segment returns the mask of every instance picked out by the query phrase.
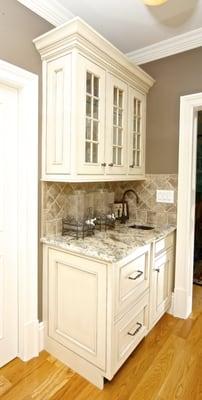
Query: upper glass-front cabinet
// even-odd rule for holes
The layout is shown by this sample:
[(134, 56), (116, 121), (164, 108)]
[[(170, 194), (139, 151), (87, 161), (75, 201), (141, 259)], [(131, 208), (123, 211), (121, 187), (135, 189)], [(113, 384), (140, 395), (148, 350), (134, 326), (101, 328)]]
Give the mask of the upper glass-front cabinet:
[(98, 164), (99, 160), (98, 158), (100, 134), (99, 135), (100, 125), (100, 101), (99, 94), (100, 78), (87, 70), (86, 75), (86, 119), (85, 124), (86, 122), (85, 131), (86, 132), (85, 139), (85, 162), (88, 163)]
[(145, 96), (134, 89), (129, 87), (129, 125), (128, 123), (129, 129), (129, 147), (128, 151), (129, 155), (129, 171), (128, 169), (129, 174), (144, 174), (145, 158), (145, 120), (146, 104), (146, 100)]
[(107, 136), (106, 141), (107, 145), (106, 149), (107, 161), (107, 168), (106, 172), (109, 174), (123, 174), (127, 171), (126, 158), (127, 132), (127, 86), (125, 83), (109, 74), (108, 79), (108, 88), (107, 92), (108, 96), (107, 117)]
[(97, 65), (93, 63), (81, 56), (80, 57), (78, 78), (79, 76), (78, 85), (78, 92), (79, 104), (80, 104), (77, 122), (79, 126), (78, 130), (80, 139), (78, 149), (78, 172), (81, 174), (103, 174), (105, 165), (104, 154), (105, 114), (105, 71)]

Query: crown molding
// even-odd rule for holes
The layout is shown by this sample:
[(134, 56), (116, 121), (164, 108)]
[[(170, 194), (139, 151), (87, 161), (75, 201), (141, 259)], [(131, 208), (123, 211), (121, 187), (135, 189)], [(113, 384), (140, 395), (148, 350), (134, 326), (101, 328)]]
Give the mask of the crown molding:
[(61, 5), (57, 0), (18, 0), (18, 2), (22, 4), (44, 19), (51, 23), (52, 25), (57, 26), (58, 26), (66, 22), (74, 17), (74, 14), (66, 8)]
[(161, 41), (152, 45), (130, 52), (126, 54), (130, 60), (138, 65), (166, 57), (179, 53), (183, 52), (202, 46), (202, 28), (190, 31), (184, 34), (179, 35), (166, 40)]

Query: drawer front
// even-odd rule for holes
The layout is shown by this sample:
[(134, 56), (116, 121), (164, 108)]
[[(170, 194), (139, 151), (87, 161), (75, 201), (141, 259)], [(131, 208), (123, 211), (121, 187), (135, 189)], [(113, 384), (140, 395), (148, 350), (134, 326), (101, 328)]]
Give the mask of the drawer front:
[(137, 253), (135, 258), (131, 261), (126, 264), (122, 265), (117, 272), (116, 287), (116, 315), (120, 314), (123, 311), (149, 288), (149, 281), (150, 275), (149, 271), (150, 263), (150, 244), (141, 248)]
[(154, 257), (158, 257), (158, 255), (159, 255), (163, 252), (170, 247), (172, 247), (174, 244), (174, 239), (175, 235), (174, 232), (167, 236), (155, 242), (154, 247)]
[(116, 371), (124, 362), (146, 334), (148, 329), (148, 316), (149, 296), (145, 295), (129, 312), (125, 314), (121, 320), (115, 324), (115, 360)]

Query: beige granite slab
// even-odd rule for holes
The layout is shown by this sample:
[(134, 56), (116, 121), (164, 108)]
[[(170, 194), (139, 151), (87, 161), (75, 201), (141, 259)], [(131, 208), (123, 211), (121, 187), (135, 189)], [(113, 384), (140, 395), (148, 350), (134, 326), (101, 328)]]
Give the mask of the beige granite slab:
[(76, 239), (70, 236), (66, 236), (56, 235), (43, 237), (40, 242), (53, 246), (100, 260), (109, 263), (116, 262), (126, 257), (130, 254), (137, 248), (144, 245), (166, 236), (176, 229), (175, 225), (167, 225), (155, 226), (153, 230), (145, 230), (129, 228), (133, 223), (132, 221), (125, 225), (117, 224), (113, 230), (108, 230), (104, 232), (95, 231), (95, 235), (81, 239)]

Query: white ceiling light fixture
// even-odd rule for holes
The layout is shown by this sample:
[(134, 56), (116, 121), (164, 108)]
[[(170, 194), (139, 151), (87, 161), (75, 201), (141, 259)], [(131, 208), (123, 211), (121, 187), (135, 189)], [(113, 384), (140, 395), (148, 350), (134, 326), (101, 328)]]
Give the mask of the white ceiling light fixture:
[(169, 0), (143, 0), (144, 4), (148, 5), (149, 6), (158, 6), (163, 4), (167, 2)]

